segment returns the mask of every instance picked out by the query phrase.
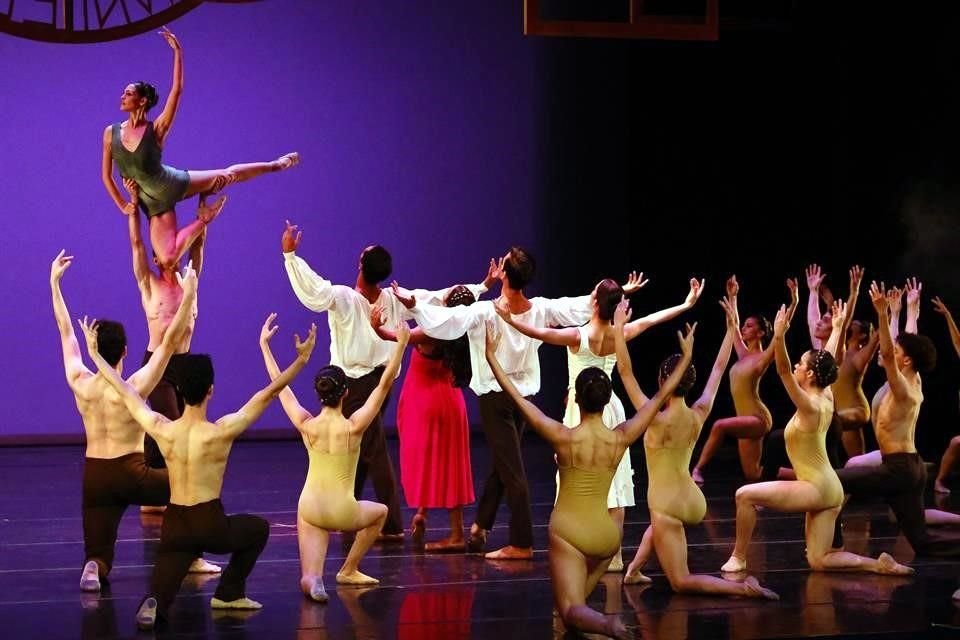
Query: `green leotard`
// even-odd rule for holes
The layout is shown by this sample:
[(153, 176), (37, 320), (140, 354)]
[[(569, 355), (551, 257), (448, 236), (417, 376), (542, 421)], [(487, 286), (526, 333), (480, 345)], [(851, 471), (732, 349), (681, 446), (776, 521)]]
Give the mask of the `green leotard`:
[(140, 207), (149, 218), (173, 210), (176, 203), (183, 199), (189, 185), (189, 175), (187, 171), (170, 167), (161, 163), (162, 150), (156, 139), (152, 122), (148, 122), (142, 138), (138, 146), (134, 151), (130, 151), (123, 146), (121, 138), (121, 123), (114, 124), (112, 129), (111, 155), (122, 177), (132, 179), (137, 182), (140, 188), (139, 201)]

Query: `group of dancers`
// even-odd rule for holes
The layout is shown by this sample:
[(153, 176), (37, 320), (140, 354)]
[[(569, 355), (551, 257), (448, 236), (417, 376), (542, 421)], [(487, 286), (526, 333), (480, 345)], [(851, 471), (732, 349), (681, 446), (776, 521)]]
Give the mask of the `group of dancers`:
[[(898, 331), (902, 291), (873, 282), (868, 289), (877, 324), (852, 319), (864, 271), (850, 269), (850, 296), (820, 315), (823, 275), (815, 264), (808, 268), (810, 348), (792, 365), (784, 342), (798, 304), (798, 284), (788, 279), (789, 302), (781, 306), (772, 325), (760, 315), (739, 320), (737, 277), (729, 278), (721, 304), (727, 329), (702, 393), (691, 405), (686, 399), (698, 380), (692, 361), (696, 324), (678, 333), (679, 352), (660, 364), (657, 393), (647, 397), (634, 377), (627, 343), (650, 327), (677, 317), (697, 304), (706, 283), (693, 278), (682, 303), (633, 320), (627, 298), (648, 282), (633, 272), (624, 285), (605, 278), (589, 294), (565, 298), (527, 298), (524, 291), (535, 276), (535, 257), (518, 246), (490, 263), (483, 282), (433, 291), (384, 286), (392, 274), (392, 257), (382, 245), (363, 249), (354, 286), (331, 284), (297, 255), (303, 234), (288, 220), (281, 239), (284, 265), (295, 295), (310, 310), (327, 313), (332, 356), (313, 381), (321, 408), (314, 414), (300, 403), (288, 385), (312, 357), (317, 325), (295, 340), (297, 356), (284, 370), (269, 345), (277, 330), (275, 313), (265, 320), (258, 342), (270, 382), (239, 409), (214, 421), (206, 414), (215, 379), (211, 356), (190, 353), (207, 227), (224, 208), (225, 196), (206, 202), (229, 184), (297, 165), (298, 154), (211, 171), (183, 171), (160, 164), (161, 149), (176, 114), (182, 86), (182, 49), (173, 33), (160, 32), (174, 51), (173, 87), (161, 115), (148, 121), (157, 90), (143, 82), (126, 86), (120, 103), (128, 119), (104, 131), (103, 176), (107, 191), (127, 218), (134, 271), (149, 329), (149, 344), (140, 369), (123, 378), (127, 346), (122, 324), (105, 320), (79, 322), (94, 369), (86, 368), (59, 283), (74, 258), (62, 251), (51, 264), (51, 288), (67, 378), (87, 433), (82, 502), (85, 557), (80, 589), (97, 592), (110, 573), (119, 522), (129, 504), (166, 507), (150, 589), (137, 610), (137, 625), (147, 629), (163, 622), (188, 571), (220, 572), (202, 553), (231, 553), (210, 606), (225, 609), (260, 609), (246, 594), (246, 581), (269, 536), (269, 522), (254, 515), (226, 515), (219, 496), (231, 445), (277, 396), (304, 443), (310, 463), (296, 513), (304, 597), (327, 602), (323, 573), (331, 532), (356, 533), (336, 583), (373, 586), (379, 581), (359, 571), (361, 560), (374, 543), (404, 542), (397, 478), (386, 445), (381, 415), (408, 344), (415, 345), (399, 399), (400, 476), (404, 497), (416, 511), (409, 528), (414, 544), (429, 552), (483, 552), (502, 500), (510, 511), (508, 545), (484, 554), (494, 560), (530, 559), (533, 555), (532, 515), (520, 442), (528, 424), (557, 452), (558, 494), (549, 527), (549, 564), (557, 612), (569, 628), (627, 638), (622, 622), (587, 607), (586, 600), (605, 571), (622, 569), (623, 510), (635, 504), (629, 446), (642, 436), (647, 461), (650, 520), (623, 582), (650, 582), (640, 571), (653, 552), (675, 591), (777, 599), (753, 577), (743, 577), (758, 507), (806, 514), (806, 554), (811, 569), (906, 575), (914, 572), (885, 553), (875, 559), (844, 552), (839, 516), (846, 495), (881, 496), (889, 503), (916, 555), (958, 555), (960, 538), (929, 532), (926, 524), (950, 521), (952, 515), (923, 509), (926, 468), (915, 449), (915, 428), (923, 397), (920, 378), (935, 362), (936, 348), (917, 331), (921, 285), (907, 282), (907, 327)], [(703, 470), (727, 436), (736, 438), (746, 484), (736, 492), (736, 542), (721, 577), (689, 573), (684, 527), (701, 523), (706, 511)], [(562, 423), (548, 417), (528, 399), (540, 390), (539, 347), (543, 342), (568, 348), (569, 387)], [(461, 387), (475, 392), (492, 464), (477, 501), (476, 518), (465, 533), (462, 508), (474, 502), (467, 416)], [(796, 411), (780, 435), (759, 395), (759, 382), (772, 362)], [(690, 459), (734, 350), (738, 357), (729, 374), (736, 416), (715, 421), (691, 475)], [(876, 351), (887, 380), (870, 405), (860, 384)], [(451, 528), (446, 538), (425, 543), (428, 509), (447, 509)], [(197, 219), (178, 229), (174, 204), (199, 194)], [(616, 366), (635, 414), (629, 419), (611, 387)], [(954, 346), (960, 354), (960, 332), (944, 303), (934, 298), (935, 309), (947, 319)], [(936, 481), (940, 491), (960, 448), (952, 441)], [(872, 422), (880, 452), (864, 453), (862, 430)], [(148, 216), (154, 269), (141, 236), (140, 210)], [(358, 500), (368, 475), (378, 501)], [(116, 167), (130, 198), (125, 200), (113, 179)], [(479, 299), (499, 282), (496, 299)], [(840, 450), (852, 457), (840, 469)]]

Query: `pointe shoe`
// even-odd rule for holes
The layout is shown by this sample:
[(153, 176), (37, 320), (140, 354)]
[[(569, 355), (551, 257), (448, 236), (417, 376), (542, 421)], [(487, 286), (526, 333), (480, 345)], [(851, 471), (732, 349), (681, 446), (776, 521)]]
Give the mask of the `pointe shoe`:
[(415, 514), (411, 523), (411, 539), (414, 547), (422, 549), (424, 546), (424, 541), (426, 530), (426, 517), (421, 514)]
[(144, 630), (152, 630), (156, 624), (157, 610), (158, 604), (156, 599), (152, 597), (147, 597), (141, 604), (136, 614), (136, 622), (139, 629)]
[(737, 573), (746, 571), (747, 565), (746, 560), (737, 558), (735, 556), (731, 556), (727, 562), (721, 567), (720, 571), (723, 573)]
[(96, 561), (90, 561), (85, 563), (80, 582), (80, 590), (86, 592), (99, 592), (101, 588), (99, 577), (99, 566)]
[(522, 548), (508, 545), (498, 550), (486, 553), (484, 557), (491, 560), (531, 560), (533, 557), (533, 551), (532, 547), (528, 548)]
[(236, 599), (229, 601), (224, 601), (216, 597), (212, 597), (210, 604), (212, 609), (230, 609), (251, 610), (262, 609), (262, 604), (246, 597)]
[(307, 586), (305, 593), (311, 600), (321, 603), (328, 603), (328, 595), (326, 591), (321, 577), (313, 577), (315, 578), (309, 579), (309, 585), (304, 585), (301, 582), (301, 586)]
[(297, 165), (300, 160), (298, 152), (293, 152), (284, 155), (274, 161), (273, 163), (277, 171), (285, 170)]
[(218, 574), (222, 572), (222, 568), (218, 565), (211, 563), (201, 557), (197, 557), (193, 562), (188, 569), (188, 573), (211, 574)]

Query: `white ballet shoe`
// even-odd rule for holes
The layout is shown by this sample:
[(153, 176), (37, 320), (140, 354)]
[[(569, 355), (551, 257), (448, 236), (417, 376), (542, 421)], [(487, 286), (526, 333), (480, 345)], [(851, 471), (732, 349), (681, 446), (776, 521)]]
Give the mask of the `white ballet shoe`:
[(150, 630), (154, 628), (156, 623), (157, 610), (158, 604), (156, 599), (152, 597), (147, 597), (140, 606), (136, 614), (136, 622), (139, 629), (144, 630)]
[[(310, 578), (307, 590), (307, 595), (313, 600), (320, 603), (327, 603), (329, 599), (321, 577), (315, 577), (311, 579)], [(307, 585), (302, 585), (302, 587)]]
[(606, 572), (622, 572), (624, 567), (622, 556), (622, 548), (613, 557), (606, 570)]
[(88, 561), (84, 566), (80, 582), (80, 590), (86, 592), (99, 592), (101, 588), (99, 577), (99, 567), (96, 561)]
[(262, 604), (246, 597), (241, 598), (229, 601), (224, 601), (213, 596), (210, 603), (212, 609), (229, 609), (252, 610), (257, 610), (262, 608)]
[(628, 573), (624, 576), (623, 583), (626, 584), (648, 584), (652, 583), (652, 579), (641, 572), (639, 571), (633, 573)]
[(222, 572), (222, 568), (218, 565), (208, 562), (203, 557), (198, 557), (193, 561), (188, 570), (189, 573), (209, 574), (218, 574)]
[(746, 571), (747, 565), (746, 560), (737, 558), (735, 556), (731, 556), (725, 564), (719, 569), (724, 573), (736, 573)]

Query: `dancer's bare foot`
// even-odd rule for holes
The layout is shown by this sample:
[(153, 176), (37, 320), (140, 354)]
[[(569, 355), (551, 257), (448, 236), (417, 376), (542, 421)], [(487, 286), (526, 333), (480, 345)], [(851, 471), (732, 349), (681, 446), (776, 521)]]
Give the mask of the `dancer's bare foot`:
[(426, 543), (425, 550), (428, 553), (454, 553), (459, 552), (461, 553), (466, 551), (466, 545), (462, 533), (458, 537), (454, 532), (449, 536), (441, 540)]
[(498, 560), (529, 560), (533, 558), (533, 552), (532, 548), (522, 548), (511, 545), (508, 545), (495, 551), (489, 552), (484, 555), (485, 559)]
[(745, 578), (743, 584), (746, 590), (745, 596), (770, 600), (778, 600), (780, 599), (778, 594), (771, 590), (761, 586), (756, 578), (752, 576)]
[(691, 477), (697, 485), (704, 485), (704, 479), (701, 472), (699, 468), (694, 468), (691, 473)]
[(629, 568), (624, 577), (623, 582), (625, 584), (648, 584), (652, 583), (652, 579), (641, 572), (639, 568), (633, 570)]
[(311, 577), (303, 577), (301, 580), (301, 589), (306, 596), (315, 601), (321, 603), (328, 603), (328, 595), (323, 584), (322, 577), (316, 576)]
[(201, 220), (204, 224), (209, 224), (221, 213), (226, 201), (226, 194), (216, 199), (212, 204), (208, 204), (205, 199), (201, 200), (197, 210), (197, 218)]
[(355, 571), (348, 573), (338, 572), (336, 576), (336, 583), (342, 585), (375, 585), (379, 584), (379, 580), (364, 574), (359, 571)]
[(912, 575), (915, 571), (913, 568), (900, 564), (889, 554), (885, 552), (878, 557), (878, 568), (876, 572), (885, 575)]
[(936, 479), (934, 485), (934, 489), (935, 493), (944, 494), (950, 494), (951, 490), (947, 487), (938, 479)]
[(188, 573), (217, 574), (222, 572), (222, 568), (218, 565), (208, 562), (203, 557), (198, 557), (193, 562), (188, 569)]
[(293, 152), (284, 155), (272, 162), (275, 171), (282, 171), (291, 168), (299, 163), (299, 152)]
[(737, 573), (746, 571), (747, 565), (746, 560), (738, 558), (732, 555), (728, 561), (720, 568), (721, 572), (726, 573)]

